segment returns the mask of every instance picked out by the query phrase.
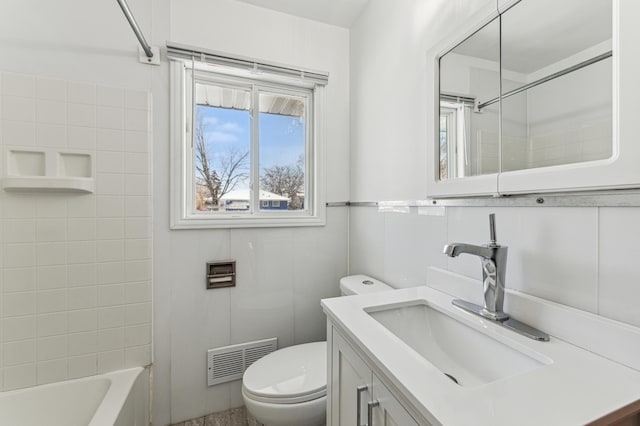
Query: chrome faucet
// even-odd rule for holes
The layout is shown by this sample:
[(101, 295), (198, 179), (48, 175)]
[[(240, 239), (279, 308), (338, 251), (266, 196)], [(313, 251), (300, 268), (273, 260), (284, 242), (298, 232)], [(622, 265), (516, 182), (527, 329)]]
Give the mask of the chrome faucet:
[(482, 246), (458, 243), (447, 244), (444, 248), (444, 253), (451, 257), (456, 257), (463, 253), (477, 256), (481, 258), (483, 278), (484, 308), (480, 311), (480, 315), (499, 321), (505, 320), (509, 317), (503, 310), (507, 253), (508, 247), (497, 244), (495, 228), (495, 214), (489, 214), (490, 228), (490, 243), (486, 245)]
[(472, 313), (494, 321), (523, 335), (539, 341), (549, 341), (549, 335), (512, 318), (503, 311), (507, 254), (508, 247), (497, 244), (495, 225), (495, 216), (492, 212), (489, 216), (490, 232), (490, 243), (482, 246), (461, 243), (451, 243), (444, 246), (444, 253), (450, 257), (456, 257), (461, 254), (470, 254), (480, 257), (482, 265), (484, 306), (479, 306), (469, 302), (459, 299), (452, 300), (452, 304)]

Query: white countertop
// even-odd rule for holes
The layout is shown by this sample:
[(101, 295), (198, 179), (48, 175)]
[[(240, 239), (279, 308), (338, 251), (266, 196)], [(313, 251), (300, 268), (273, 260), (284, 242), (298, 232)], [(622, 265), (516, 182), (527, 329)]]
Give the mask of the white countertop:
[[(426, 286), (364, 295), (323, 299), (322, 305), (328, 317), (371, 361), (417, 410), (429, 422), (448, 426), (463, 425), (546, 425), (583, 425), (640, 399), (640, 372), (565, 342), (552, 336), (549, 342), (537, 342), (451, 305), (452, 296)], [(523, 352), (551, 359), (551, 363), (530, 371), (478, 386), (464, 387), (455, 384), (430, 363), (366, 313), (364, 309), (384, 305), (412, 302), (421, 301), (467, 325)]]

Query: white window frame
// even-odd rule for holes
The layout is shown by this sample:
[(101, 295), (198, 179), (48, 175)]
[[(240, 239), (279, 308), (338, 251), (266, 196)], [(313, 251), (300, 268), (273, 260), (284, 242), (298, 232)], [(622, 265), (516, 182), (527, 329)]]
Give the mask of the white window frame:
[[(196, 64), (180, 60), (171, 60), (170, 120), (171, 126), (170, 228), (176, 229), (236, 228), (322, 226), (326, 224), (324, 143), (322, 138), (323, 134), (323, 126), (324, 86), (308, 82), (303, 79), (272, 75), (216, 66), (214, 73), (209, 66)], [(242, 82), (251, 85), (257, 85), (268, 90), (270, 86), (284, 93), (283, 86), (289, 86), (291, 95), (303, 89), (309, 89), (313, 92), (308, 106), (305, 169), (305, 210), (262, 210), (257, 196), (259, 188), (257, 161), (255, 145), (253, 140), (251, 146), (251, 179), (253, 183), (250, 213), (246, 212), (204, 213), (194, 211), (195, 201), (194, 157), (192, 153), (191, 117), (193, 109), (192, 96), (192, 76), (194, 72), (198, 80), (210, 78), (217, 83), (226, 79), (235, 83)], [(253, 99), (252, 108), (258, 104)]]

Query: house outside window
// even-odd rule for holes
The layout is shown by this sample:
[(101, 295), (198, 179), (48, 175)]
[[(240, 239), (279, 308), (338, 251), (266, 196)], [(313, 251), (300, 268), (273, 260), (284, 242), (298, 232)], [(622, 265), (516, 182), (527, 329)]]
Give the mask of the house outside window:
[(297, 78), (285, 78), (208, 66), (181, 61), (172, 61), (172, 113), (174, 161), (172, 165), (172, 228), (262, 227), (277, 226), (315, 226), (324, 224), (324, 208), (322, 165), (321, 115), (323, 86)]

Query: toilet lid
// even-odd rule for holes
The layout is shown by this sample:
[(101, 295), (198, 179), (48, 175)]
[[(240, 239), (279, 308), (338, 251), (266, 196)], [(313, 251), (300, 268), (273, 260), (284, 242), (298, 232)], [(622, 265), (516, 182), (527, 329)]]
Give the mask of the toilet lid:
[(293, 403), (309, 401), (326, 395), (326, 381), (327, 369), (326, 364), (327, 352), (326, 341), (297, 345), (278, 350), (265, 356), (254, 363), (245, 371), (243, 378), (243, 389), (251, 398), (266, 402)]

